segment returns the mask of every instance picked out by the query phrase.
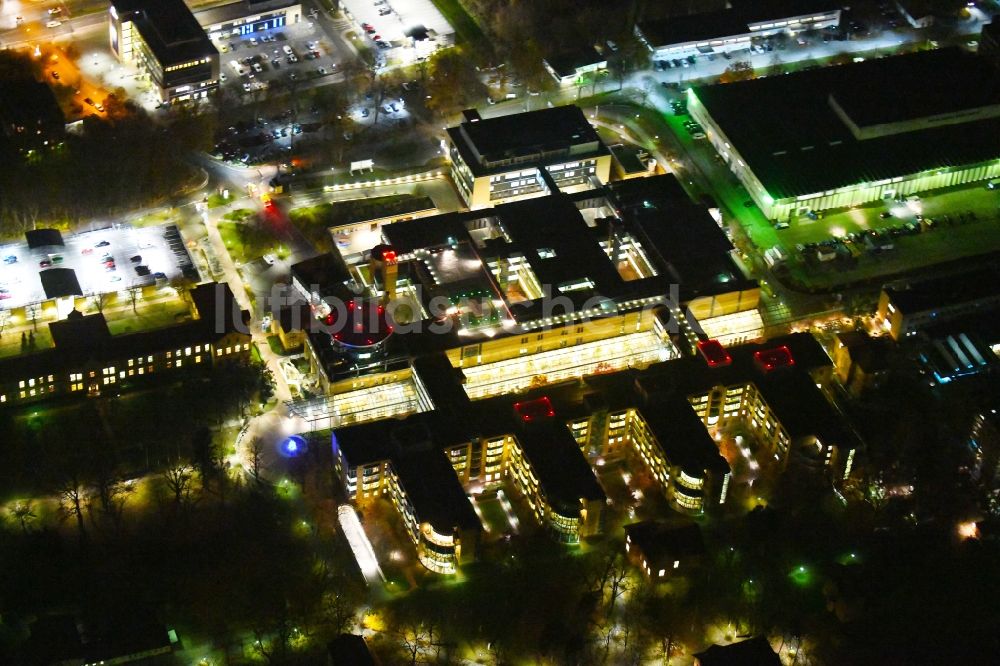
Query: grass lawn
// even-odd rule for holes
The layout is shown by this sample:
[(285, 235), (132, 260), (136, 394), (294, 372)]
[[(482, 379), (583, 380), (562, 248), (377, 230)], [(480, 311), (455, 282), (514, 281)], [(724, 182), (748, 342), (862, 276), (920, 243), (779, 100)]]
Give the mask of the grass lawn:
[(467, 43), (478, 50), (484, 47), (489, 49), (489, 43), (479, 26), (473, 18), (462, 5), (460, 0), (433, 0), (434, 4), (455, 30), (460, 41)]
[(230, 192), (230, 198), (226, 198), (221, 195), (222, 194), (214, 193), (209, 195), (207, 204), (209, 209), (221, 207), (226, 205), (235, 199)]
[(280, 356), (286, 356), (298, 353), (302, 351), (302, 346), (291, 350), (285, 350), (278, 336), (276, 335), (271, 335), (267, 337), (268, 345), (273, 353)]
[[(9, 325), (0, 338), (0, 358), (22, 354), (20, 329), (13, 332)], [(34, 350), (40, 350), (47, 349), (53, 346), (51, 335), (49, 334), (48, 322), (38, 324), (37, 331), (34, 331)]]
[(187, 305), (180, 301), (167, 303), (157, 303), (151, 306), (144, 306), (137, 302), (136, 313), (132, 312), (131, 305), (115, 318), (109, 318), (108, 327), (112, 335), (120, 335), (169, 326), (189, 318), (190, 311)]
[(219, 222), (217, 226), (224, 243), (234, 261), (241, 264), (254, 260), (274, 250), (276, 245), (275, 239), (257, 225), (252, 223), (224, 222)]
[(169, 210), (160, 210), (138, 218), (131, 220), (131, 224), (136, 227), (143, 227), (160, 225), (171, 220), (173, 216)]

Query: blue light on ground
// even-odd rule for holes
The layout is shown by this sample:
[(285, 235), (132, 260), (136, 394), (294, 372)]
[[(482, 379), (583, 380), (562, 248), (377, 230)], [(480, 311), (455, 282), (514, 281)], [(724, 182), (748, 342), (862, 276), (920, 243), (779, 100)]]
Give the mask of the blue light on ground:
[(280, 446), (280, 450), (282, 454), (288, 457), (295, 457), (300, 455), (306, 451), (306, 442), (301, 436), (293, 435), (285, 439)]

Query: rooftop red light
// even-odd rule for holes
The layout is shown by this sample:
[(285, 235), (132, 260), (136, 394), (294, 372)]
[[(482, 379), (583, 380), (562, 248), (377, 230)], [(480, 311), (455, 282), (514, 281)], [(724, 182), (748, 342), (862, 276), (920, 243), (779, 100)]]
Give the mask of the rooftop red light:
[(783, 345), (774, 348), (756, 351), (754, 357), (756, 363), (764, 372), (769, 372), (780, 367), (791, 367), (796, 363), (788, 346)]
[(514, 403), (514, 408), (517, 413), (524, 422), (529, 422), (545, 418), (550, 418), (556, 415), (551, 402), (547, 396), (542, 397), (534, 400)]
[(710, 340), (702, 340), (697, 343), (697, 348), (709, 366), (714, 367), (729, 366), (732, 362), (732, 358), (723, 345), (718, 340), (712, 339)]

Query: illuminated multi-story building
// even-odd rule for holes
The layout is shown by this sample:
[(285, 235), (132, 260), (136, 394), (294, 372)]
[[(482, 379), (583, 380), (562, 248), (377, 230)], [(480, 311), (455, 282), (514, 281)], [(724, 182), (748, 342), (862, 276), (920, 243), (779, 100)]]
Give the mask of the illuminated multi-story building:
[[(812, 336), (798, 333), (763, 344), (747, 344), (726, 349), (709, 343), (699, 355), (652, 364), (647, 368), (599, 374), (509, 395), (473, 399), (463, 386), (463, 376), (441, 352), (418, 359), (414, 369), (428, 408), (403, 419), (383, 419), (334, 429), (335, 466), (347, 497), (360, 503), (386, 495), (400, 511), (420, 554), (426, 546), (425, 516), (435, 515), (434, 503), (411, 495), (400, 461), (413, 473), (426, 463), (453, 507), (449, 518), (433, 529), (434, 553), (446, 559), (425, 564), (437, 571), (452, 571), (462, 559), (452, 546), (470, 538), (468, 528), (448, 527), (456, 515), (467, 515), (465, 492), (475, 493), (506, 484), (520, 495), (534, 519), (558, 540), (570, 544), (600, 531), (606, 496), (594, 472), (614, 460), (641, 467), (658, 483), (673, 509), (693, 516), (715, 511), (726, 504), (736, 481), (714, 435), (744, 433), (750, 442), (746, 454), (768, 472), (778, 474), (793, 465), (798, 473), (821, 473), (838, 482), (851, 472), (855, 440), (841, 425), (839, 415), (823, 391), (831, 377), (831, 360)], [(442, 474), (446, 464), (451, 466), (451, 475)]]
[(74, 309), (66, 319), (48, 324), (54, 347), (0, 359), (0, 405), (15, 405), (64, 395), (96, 397), (107, 391), (117, 392), (144, 385), (169, 373), (209, 371), (218, 364), (249, 360), (250, 354), (249, 313), (240, 310), (227, 284), (208, 283), (197, 286), (190, 293), (192, 304), (190, 321), (147, 331), (118, 335), (111, 334), (103, 314), (84, 315)]
[(989, 407), (979, 411), (973, 418), (968, 441), (971, 454), (969, 469), (973, 479), (987, 492), (995, 492), (1000, 486), (1000, 411), (995, 407)]
[[(1000, 71), (984, 58), (952, 47), (735, 83), (691, 88), (687, 104), (692, 117), (703, 125), (712, 144), (768, 219), (785, 220), (816, 211), (860, 205), (999, 177), (1000, 170)], [(781, 113), (775, 112), (774, 101), (781, 100)]]
[(609, 181), (612, 155), (578, 106), (569, 105), (486, 119), (473, 110), (465, 111), (465, 119), (460, 125), (448, 129), (448, 148), (452, 177), (467, 205), (473, 209), (522, 198), (542, 196), (560, 191), (566, 192), (593, 189)]
[(183, 0), (112, 0), (109, 10), (110, 43), (112, 50), (121, 61), (136, 64), (156, 88), (161, 101), (170, 103), (204, 98), (217, 89), (219, 76), (219, 53)]
[[(397, 414), (424, 404), (409, 369), (424, 357), (441, 354), (450, 372), (462, 371), (464, 392), (476, 399), (603, 372), (649, 365), (692, 349), (700, 334), (729, 344), (762, 336), (758, 283), (745, 278), (731, 257), (732, 246), (705, 209), (691, 203), (672, 175), (617, 182), (592, 192), (557, 195), (504, 204), (488, 210), (454, 213), (385, 225), (382, 243), (356, 265), (349, 265), (338, 255), (324, 255), (292, 266), (292, 282), (297, 311), (313, 373), (324, 395), (307, 404), (295, 404), (296, 413), (321, 428), (355, 420), (348, 407), (364, 391), (391, 389), (402, 397)], [(382, 304), (394, 328), (381, 353), (350, 364), (332, 350), (329, 333), (316, 329), (324, 302), (359, 299)], [(294, 325), (292, 313), (276, 313), (274, 326)], [(314, 316), (301, 317), (307, 304)]]

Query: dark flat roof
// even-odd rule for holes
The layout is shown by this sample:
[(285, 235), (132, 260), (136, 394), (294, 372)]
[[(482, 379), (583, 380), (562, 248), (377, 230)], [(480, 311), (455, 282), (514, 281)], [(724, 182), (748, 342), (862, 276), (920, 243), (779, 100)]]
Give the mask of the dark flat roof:
[[(466, 121), (447, 130), (466, 163), (475, 175), (481, 175), (494, 171), (507, 171), (546, 164), (550, 161), (545, 155), (516, 165), (506, 164), (494, 168), (484, 162), (495, 162), (538, 153), (557, 152), (553, 161), (562, 162), (576, 157), (581, 159), (598, 155), (608, 154), (608, 150), (579, 107), (567, 105), (479, 120), (475, 122)], [(579, 154), (571, 154), (571, 146), (580, 149)]]
[(64, 242), (60, 232), (55, 229), (40, 229), (30, 230), (25, 233), (26, 240), (29, 249), (34, 249), (52, 246), (63, 246)]
[(82, 289), (76, 276), (75, 270), (67, 268), (49, 268), (42, 270), (38, 273), (46, 298), (56, 298), (70, 296), (83, 296)]
[[(669, 463), (678, 467), (693, 476), (701, 478), (706, 471), (723, 474), (730, 470), (729, 464), (721, 455), (717, 445), (683, 393), (652, 396), (646, 404), (640, 407), (639, 411), (655, 437)], [(643, 381), (641, 375), (638, 381), (641, 388)]]
[(217, 50), (183, 0), (112, 0), (112, 4), (123, 21), (127, 17), (133, 21), (156, 58), (164, 67), (218, 54)]
[(462, 487), (454, 468), (441, 448), (429, 448), (425, 451), (403, 450), (401, 454), (393, 456), (391, 463), (420, 521), (430, 523), (439, 534), (453, 534), (455, 529), (481, 529), (482, 525)]
[(624, 526), (625, 533), (629, 538), (631, 544), (641, 550), (651, 568), (662, 568), (660, 564), (686, 558), (703, 556), (706, 552), (700, 526), (694, 523), (678, 527), (672, 527), (659, 521), (644, 521)]
[(744, 278), (732, 259), (733, 246), (704, 206), (693, 203), (673, 175), (666, 174), (649, 178), (637, 178), (613, 183), (608, 187), (611, 197), (630, 229), (635, 232), (648, 256), (662, 269), (666, 268), (672, 281), (679, 284), (682, 298), (686, 300), (703, 295), (756, 287), (756, 282)]
[(580, 500), (605, 500), (606, 496), (591, 467), (562, 418), (553, 418), (528, 425), (514, 432), (525, 455), (538, 477), (539, 482), (549, 504), (562, 515), (575, 515), (581, 507)]
[[(488, 209), (450, 213), (386, 225), (382, 230), (383, 237), (400, 255), (422, 250), (436, 251), (456, 246), (459, 254), (480, 259), (483, 267), (496, 259), (522, 254), (542, 286), (551, 285), (551, 296), (571, 300), (576, 308), (597, 296), (608, 299), (609, 304), (671, 294), (672, 285), (678, 285), (682, 302), (699, 296), (731, 292), (757, 287), (754, 281), (745, 279), (731, 258), (732, 245), (704, 207), (692, 202), (671, 174), (614, 183), (599, 190), (568, 195), (561, 193), (502, 204)], [(638, 239), (658, 275), (625, 281), (600, 244), (613, 233)], [(544, 315), (546, 296), (539, 299), (508, 304), (512, 316), (519, 321), (532, 321)], [(621, 219), (598, 219), (589, 227), (579, 209), (605, 204), (616, 210)], [(482, 267), (470, 269), (480, 284), (500, 295), (501, 290), (491, 272)], [(468, 228), (482, 229), (491, 225), (504, 232), (486, 241), (472, 237)], [(559, 285), (588, 278), (594, 287), (559, 293)], [(424, 275), (425, 295), (437, 290), (444, 279), (428, 282), (430, 275)], [(424, 272), (414, 271), (411, 275), (419, 281)]]
[(349, 297), (349, 292), (344, 285), (351, 280), (350, 270), (338, 251), (330, 253), (325, 253), (295, 264), (291, 266), (291, 274), (309, 291), (315, 284), (321, 296), (328, 296)]
[(904, 286), (886, 286), (885, 290), (894, 306), (904, 314), (913, 314), (975, 301), (995, 296), (1000, 296), (1000, 268), (990, 267), (972, 271), (914, 282)]
[(569, 76), (575, 73), (578, 68), (597, 64), (606, 61), (606, 58), (600, 54), (591, 46), (587, 46), (571, 51), (552, 54), (544, 58), (546, 63), (561, 77)]
[(870, 373), (883, 371), (888, 369), (889, 362), (894, 346), (893, 341), (887, 337), (872, 337), (865, 331), (851, 331), (837, 334), (837, 338), (848, 350), (853, 361), (866, 372)]
[[(830, 105), (831, 95), (868, 123), (891, 117), (900, 120), (933, 114), (923, 104), (932, 104), (935, 113), (984, 100), (1000, 101), (1000, 74), (977, 57), (953, 47), (741, 82), (693, 88), (692, 92), (738, 151), (771, 197), (777, 200), (932, 170), (976, 164), (1000, 157), (1000, 119), (992, 118), (858, 140)], [(896, 90), (891, 102), (884, 100), (878, 89)], [(934, 94), (921, 92), (925, 87)]]
[(692, 41), (705, 41), (749, 33), (749, 23), (778, 20), (796, 16), (829, 12), (841, 8), (828, 0), (752, 0), (754, 1), (732, 2), (732, 9), (686, 15), (640, 22), (638, 28), (653, 48)]
[[(810, 373), (833, 364), (830, 358), (811, 334), (800, 333), (777, 337), (763, 343), (749, 343), (725, 348), (733, 359), (730, 365), (711, 367), (703, 356), (689, 356), (652, 365), (638, 376), (637, 385), (648, 397), (651, 405), (659, 406), (657, 395), (685, 397), (703, 393), (716, 386), (730, 386), (753, 382), (792, 438), (814, 435), (826, 443), (851, 448), (853, 440), (842, 424), (838, 413), (815, 384)], [(793, 365), (766, 372), (755, 359), (755, 353), (783, 346), (788, 348), (794, 360)], [(689, 431), (692, 437), (683, 441), (692, 442), (697, 433), (691, 424)], [(699, 455), (705, 455), (706, 447), (701, 447)]]

